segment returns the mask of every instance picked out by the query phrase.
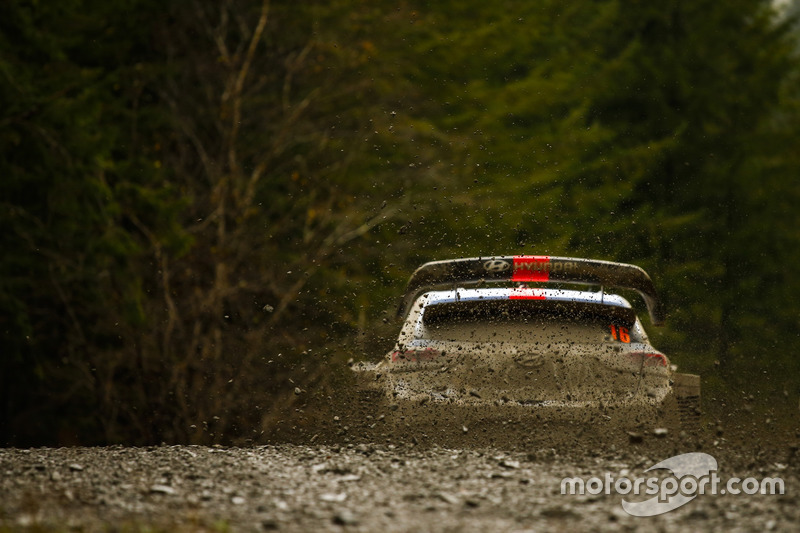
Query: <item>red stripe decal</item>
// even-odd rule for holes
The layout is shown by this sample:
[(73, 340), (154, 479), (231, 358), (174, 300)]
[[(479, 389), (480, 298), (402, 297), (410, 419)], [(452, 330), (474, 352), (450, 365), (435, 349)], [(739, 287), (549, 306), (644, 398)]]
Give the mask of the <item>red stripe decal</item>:
[(511, 280), (516, 281), (526, 282), (530, 281), (535, 282), (545, 282), (549, 281), (550, 275), (550, 256), (515, 256), (513, 259), (513, 272)]
[(544, 291), (543, 289), (531, 288), (519, 288), (514, 290), (509, 294), (509, 299), (516, 300), (545, 300)]

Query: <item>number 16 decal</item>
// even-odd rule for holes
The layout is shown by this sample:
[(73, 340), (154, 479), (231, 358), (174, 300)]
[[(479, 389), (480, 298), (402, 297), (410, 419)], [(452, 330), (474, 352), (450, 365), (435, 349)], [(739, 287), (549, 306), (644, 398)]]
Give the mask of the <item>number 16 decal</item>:
[(612, 337), (616, 340), (625, 343), (630, 343), (629, 328), (623, 327), (622, 326), (618, 327), (611, 323), (610, 328)]

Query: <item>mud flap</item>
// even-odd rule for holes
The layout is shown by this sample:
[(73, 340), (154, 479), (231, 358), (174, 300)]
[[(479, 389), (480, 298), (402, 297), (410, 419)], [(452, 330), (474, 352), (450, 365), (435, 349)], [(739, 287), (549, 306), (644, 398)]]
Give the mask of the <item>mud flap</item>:
[(699, 375), (676, 373), (673, 377), (673, 387), (681, 429), (695, 430), (700, 428), (701, 420), (701, 384)]
[(362, 438), (379, 440), (392, 430), (391, 419), (392, 411), (386, 391), (386, 372), (382, 363), (365, 363), (361, 362), (351, 366), (352, 374), (354, 381), (354, 390), (347, 398), (348, 404), (340, 410), (342, 418), (347, 417), (353, 434), (359, 433)]

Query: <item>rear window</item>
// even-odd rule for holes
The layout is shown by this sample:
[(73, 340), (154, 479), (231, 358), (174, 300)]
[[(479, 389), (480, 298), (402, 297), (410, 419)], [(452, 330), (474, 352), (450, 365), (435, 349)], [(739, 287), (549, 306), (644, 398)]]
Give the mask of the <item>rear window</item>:
[(426, 306), (423, 315), (424, 337), (434, 340), (481, 342), (568, 342), (591, 343), (618, 342), (642, 342), (638, 329), (634, 327), (636, 317), (632, 309), (595, 303), (542, 300), (472, 300), (468, 301), (439, 303)]

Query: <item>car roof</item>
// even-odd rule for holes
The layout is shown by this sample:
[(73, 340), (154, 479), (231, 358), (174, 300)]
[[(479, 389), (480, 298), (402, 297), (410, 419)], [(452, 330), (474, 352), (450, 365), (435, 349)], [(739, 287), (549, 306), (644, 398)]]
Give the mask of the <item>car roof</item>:
[(624, 297), (614, 294), (608, 294), (601, 291), (582, 291), (546, 288), (508, 287), (498, 288), (459, 288), (448, 290), (427, 292), (419, 298), (425, 300), (424, 305), (433, 305), (437, 304), (464, 301), (487, 300), (504, 300), (508, 299), (521, 300), (545, 300), (571, 302), (580, 302), (600, 304), (627, 308), (631, 308), (630, 304)]

